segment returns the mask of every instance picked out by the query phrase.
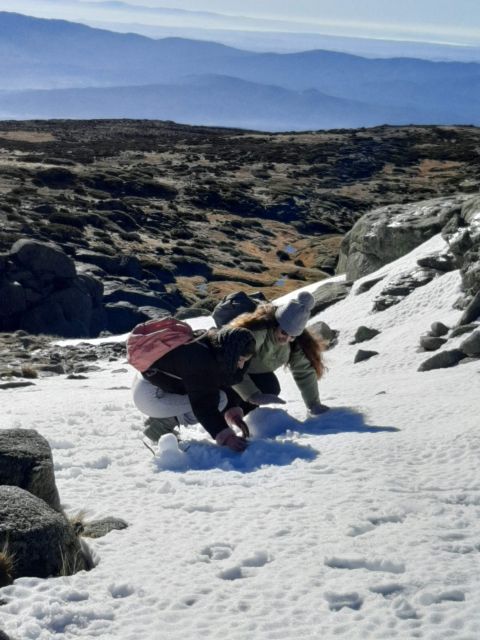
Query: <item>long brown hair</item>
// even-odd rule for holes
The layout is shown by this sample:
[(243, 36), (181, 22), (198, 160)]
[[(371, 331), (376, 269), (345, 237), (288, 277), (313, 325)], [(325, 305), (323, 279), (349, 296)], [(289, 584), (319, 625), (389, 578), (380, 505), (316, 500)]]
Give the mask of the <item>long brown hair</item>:
[[(276, 329), (279, 325), (275, 317), (276, 306), (269, 304), (260, 304), (255, 311), (248, 313), (244, 313), (231, 321), (228, 326), (246, 328), (252, 331), (267, 329)], [(301, 348), (315, 371), (318, 379), (320, 379), (324, 373), (326, 368), (322, 358), (322, 354), (326, 347), (325, 342), (320, 339), (307, 329), (303, 329), (305, 330), (291, 343), (292, 347)]]

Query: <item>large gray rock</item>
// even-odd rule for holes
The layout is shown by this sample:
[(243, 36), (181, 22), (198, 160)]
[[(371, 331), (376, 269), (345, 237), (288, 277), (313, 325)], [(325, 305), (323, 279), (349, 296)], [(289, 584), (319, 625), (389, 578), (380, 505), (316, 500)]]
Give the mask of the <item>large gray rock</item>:
[(0, 299), (2, 302), (0, 306), (0, 316), (6, 317), (11, 316), (17, 316), (26, 310), (27, 302), (26, 294), (22, 286), (17, 282), (4, 282), (0, 287)]
[(74, 317), (69, 320), (65, 315), (64, 309), (60, 303), (55, 301), (48, 300), (30, 309), (28, 313), (24, 314), (19, 324), (21, 329), (34, 334), (42, 334), (66, 337), (88, 337), (90, 334), (90, 320), (88, 324), (82, 323), (80, 319)]
[(77, 276), (74, 261), (56, 245), (27, 239), (23, 239), (16, 242), (5, 257), (0, 285), (0, 331), (13, 331), (20, 329), (36, 334), (55, 335), (65, 337), (88, 337), (96, 335), (105, 328), (105, 316), (103, 302), (103, 286), (101, 282), (90, 275), (82, 274)]
[(464, 325), (460, 325), (456, 327), (451, 331), (450, 338), (453, 338), (462, 335), (466, 333), (470, 333), (476, 329), (480, 328), (480, 325), (476, 323), (471, 323)]
[(332, 305), (344, 299), (349, 293), (351, 289), (352, 283), (347, 281), (348, 282), (330, 282), (324, 284), (314, 291), (311, 292), (315, 301), (314, 306), (311, 312), (312, 316)]
[(420, 345), (424, 350), (429, 351), (434, 351), (438, 349), (446, 343), (447, 341), (445, 338), (428, 335), (425, 335), (420, 337)]
[(323, 341), (326, 343), (327, 348), (330, 348), (336, 345), (338, 339), (339, 331), (331, 328), (328, 324), (322, 321), (319, 321), (311, 325), (307, 328), (316, 335)]
[(114, 256), (107, 255), (85, 250), (77, 251), (76, 258), (81, 262), (92, 264), (99, 267), (109, 274), (132, 277), (132, 278), (141, 279), (143, 275), (142, 267), (137, 257), (132, 255), (122, 254)]
[(480, 289), (473, 297), (469, 302), (458, 323), (458, 326), (466, 325), (472, 323), (480, 317)]
[(444, 351), (439, 353), (431, 357), (419, 365), (418, 371), (427, 371), (442, 368), (448, 368), (457, 365), (462, 359), (466, 357), (464, 353), (459, 349), (452, 349), (454, 350)]
[(10, 257), (14, 262), (30, 271), (47, 273), (63, 279), (68, 278), (74, 278), (76, 275), (75, 263), (56, 245), (29, 239), (21, 239), (14, 243), (10, 251)]
[(426, 256), (421, 258), (416, 261), (419, 266), (431, 269), (435, 269), (439, 271), (448, 272), (456, 269), (456, 262), (454, 256), (449, 252), (445, 252), (441, 253), (437, 253)]
[(59, 494), (55, 483), (55, 479), (52, 455), (50, 447), (46, 439), (41, 436), (37, 431), (30, 429), (6, 429), (0, 431), (0, 485), (13, 485), (28, 491), (44, 501), (52, 508), (57, 511), (61, 510)]
[(465, 354), (470, 357), (480, 357), (480, 330), (476, 330), (461, 343), (459, 349)]
[(113, 530), (121, 530), (127, 528), (128, 526), (127, 522), (120, 518), (111, 517), (107, 517), (102, 519), (83, 524), (82, 531), (82, 535), (86, 537), (95, 538), (103, 537)]
[(449, 329), (444, 323), (437, 321), (436, 321), (431, 324), (430, 335), (434, 337), (440, 337), (445, 335), (448, 334)]
[(354, 363), (356, 363), (364, 361), (369, 359), (379, 354), (378, 353), (377, 351), (369, 350), (365, 350), (359, 349), (356, 354), (354, 358)]
[[(153, 295), (142, 290), (129, 287), (112, 287), (104, 294), (104, 301), (106, 304), (120, 302), (128, 302), (138, 307), (147, 306), (157, 308), (159, 307), (164, 308), (166, 303), (165, 296)], [(174, 307), (172, 306), (170, 311), (174, 311)]]
[(107, 304), (105, 308), (106, 312), (108, 330), (115, 334), (121, 334), (130, 331), (135, 325), (146, 321), (150, 319), (150, 316), (138, 310), (136, 306), (128, 302), (118, 302), (116, 303)]
[(458, 213), (467, 196), (451, 196), (402, 205), (391, 205), (373, 210), (365, 215), (355, 224), (342, 243), (337, 273), (345, 272), (347, 280), (355, 280), (375, 271), (384, 265), (406, 254), (439, 232), (450, 219)]
[(406, 297), (416, 289), (427, 284), (440, 273), (436, 270), (421, 268), (417, 268), (413, 271), (399, 276), (387, 285), (374, 300), (373, 311), (382, 311), (401, 302)]
[(450, 220), (443, 230), (442, 235), (448, 243), (451, 251), (455, 258), (457, 267), (461, 272), (463, 289), (469, 297), (475, 297), (480, 291), (480, 196), (478, 195), (464, 202), (459, 214)]
[(355, 333), (354, 338), (353, 344), (371, 340), (381, 332), (376, 329), (367, 327), (362, 325), (362, 326), (358, 327)]
[(65, 516), (49, 507), (43, 500), (16, 486), (0, 486), (0, 548), (5, 548), (7, 553), (13, 560), (12, 580), (22, 577), (35, 577), (46, 578), (51, 576), (70, 575), (78, 571), (89, 568), (89, 563), (86, 559), (79, 540)]

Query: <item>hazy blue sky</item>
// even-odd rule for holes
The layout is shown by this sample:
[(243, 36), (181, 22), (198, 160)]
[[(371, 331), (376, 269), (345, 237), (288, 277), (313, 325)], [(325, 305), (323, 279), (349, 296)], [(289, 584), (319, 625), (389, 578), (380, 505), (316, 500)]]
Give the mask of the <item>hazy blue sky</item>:
[[(105, 2), (101, 0), (15, 0), (0, 0), (0, 10), (13, 11), (43, 17), (61, 18), (91, 23), (156, 24), (203, 28), (207, 28), (310, 32), (340, 35), (480, 45), (480, 0), (240, 0), (128, 0), (124, 2)], [(145, 11), (141, 7), (183, 9), (196, 14), (176, 15), (172, 13)], [(200, 15), (202, 11), (224, 14), (216, 16)], [(231, 15), (242, 16), (240, 20), (231, 20)]]

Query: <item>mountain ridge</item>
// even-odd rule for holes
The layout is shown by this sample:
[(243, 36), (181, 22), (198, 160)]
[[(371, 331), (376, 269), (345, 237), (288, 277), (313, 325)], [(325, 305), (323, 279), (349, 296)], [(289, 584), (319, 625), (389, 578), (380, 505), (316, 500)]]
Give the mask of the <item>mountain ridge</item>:
[[(314, 89), (333, 98), (369, 104), (367, 112), (359, 106), (356, 118), (352, 114), (322, 117), (321, 104), (316, 105), (317, 113), (306, 125), (306, 129), (353, 127), (386, 124), (480, 124), (480, 114), (475, 107), (480, 101), (480, 64), (459, 62), (435, 62), (410, 58), (371, 59), (351, 54), (320, 50), (297, 53), (256, 53), (207, 42), (176, 38), (156, 40), (134, 34), (120, 34), (63, 21), (50, 21), (1, 12), (0, 17), (0, 40), (5, 62), (0, 78), (0, 89), (25, 90), (56, 90), (60, 88), (139, 87), (150, 85), (186, 85), (193, 76), (227, 76), (245, 82), (299, 92)], [(251, 106), (257, 117), (242, 118), (241, 112), (233, 119), (216, 121), (216, 112), (223, 97), (235, 106), (238, 101), (238, 86), (227, 96), (218, 95), (203, 119), (194, 118), (198, 101), (209, 102), (210, 85), (203, 94), (177, 95), (177, 103), (189, 107), (184, 116), (176, 116), (174, 105), (171, 112), (150, 109), (150, 113), (135, 112), (133, 91), (130, 98), (132, 109), (121, 114), (112, 110), (106, 111), (101, 103), (90, 113), (70, 112), (60, 99), (64, 94), (52, 96), (52, 109), (46, 112), (31, 110), (27, 113), (20, 106), (3, 109), (3, 117), (145, 117), (176, 120), (193, 124), (221, 125), (248, 128), (300, 130), (304, 116), (296, 114), (298, 99), (291, 106), (290, 115), (284, 104), (284, 118), (274, 126), (268, 126), (268, 112), (279, 108), (279, 96), (272, 96), (266, 105), (263, 101)], [(377, 112), (377, 117), (372, 119), (369, 114)], [(10, 33), (5, 36), (6, 24)]]

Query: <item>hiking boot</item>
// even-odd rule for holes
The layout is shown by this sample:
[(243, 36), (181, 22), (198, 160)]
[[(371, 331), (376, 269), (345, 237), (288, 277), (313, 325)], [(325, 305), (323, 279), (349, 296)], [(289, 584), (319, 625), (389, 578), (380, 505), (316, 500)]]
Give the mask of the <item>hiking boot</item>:
[(174, 433), (175, 429), (180, 425), (176, 417), (159, 418), (149, 417), (144, 422), (145, 427), (143, 432), (146, 437), (150, 439), (153, 443), (157, 443), (160, 437), (168, 433)]

